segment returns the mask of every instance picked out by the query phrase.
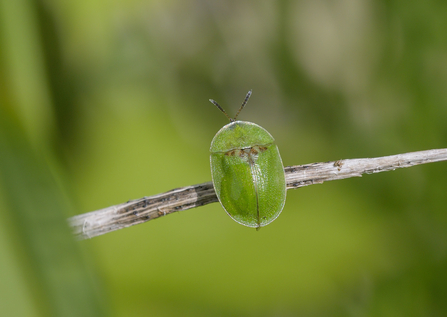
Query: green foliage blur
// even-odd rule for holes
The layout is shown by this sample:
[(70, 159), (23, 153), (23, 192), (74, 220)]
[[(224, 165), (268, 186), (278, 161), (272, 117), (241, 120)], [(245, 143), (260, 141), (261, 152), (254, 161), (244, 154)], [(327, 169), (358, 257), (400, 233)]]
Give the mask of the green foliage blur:
[(67, 1), (45, 0), (0, 0), (0, 316), (447, 316), (447, 163), (443, 162), (288, 191), (284, 212), (271, 224), (258, 232), (231, 221), (218, 203), (182, 212), (85, 241), (74, 241), (65, 218), (180, 187), (210, 181), (209, 145), (215, 133), (228, 121), (207, 99), (214, 98), (233, 116), (250, 88), (254, 93), (239, 119), (258, 123), (275, 137), (285, 166), (349, 158), (372, 157), (447, 147), (447, 1), (303, 0), (299, 1), (89, 0)]

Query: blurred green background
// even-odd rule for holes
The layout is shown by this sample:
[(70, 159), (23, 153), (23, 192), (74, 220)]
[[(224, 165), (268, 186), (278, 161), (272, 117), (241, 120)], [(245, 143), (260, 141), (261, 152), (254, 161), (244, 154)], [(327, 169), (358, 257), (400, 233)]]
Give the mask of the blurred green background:
[(88, 0), (68, 1), (44, 0), (0, 0), (0, 314), (4, 316), (447, 316), (447, 163), (438, 163), (289, 191), (284, 212), (275, 222), (258, 232), (237, 224), (215, 203), (84, 241), (74, 241), (66, 224), (67, 217), (184, 186), (210, 181), (209, 146), (214, 134), (228, 121), (207, 99), (216, 99), (230, 115), (236, 112), (249, 88), (254, 93), (239, 119), (258, 123), (275, 136), (285, 166), (349, 158), (374, 157), (447, 146), (447, 1), (304, 0), (300, 1), (197, 1)]

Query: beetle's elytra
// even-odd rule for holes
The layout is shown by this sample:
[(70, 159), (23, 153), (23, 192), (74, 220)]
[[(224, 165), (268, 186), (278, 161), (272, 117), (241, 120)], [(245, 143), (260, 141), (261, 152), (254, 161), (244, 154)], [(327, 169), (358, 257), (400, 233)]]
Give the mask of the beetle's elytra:
[(224, 209), (231, 218), (240, 224), (258, 229), (267, 225), (277, 218), (283, 209), (286, 197), (286, 186), (284, 170), (278, 148), (274, 143), (274, 139), (268, 131), (256, 124), (244, 121), (235, 121), (238, 115), (246, 104), (251, 94), (250, 90), (242, 105), (234, 118), (230, 118), (223, 109), (213, 100), (209, 100), (215, 105), (226, 115), (230, 122), (218, 131), (212, 141), (210, 149), (210, 158), (212, 178), (215, 191), (220, 202)]

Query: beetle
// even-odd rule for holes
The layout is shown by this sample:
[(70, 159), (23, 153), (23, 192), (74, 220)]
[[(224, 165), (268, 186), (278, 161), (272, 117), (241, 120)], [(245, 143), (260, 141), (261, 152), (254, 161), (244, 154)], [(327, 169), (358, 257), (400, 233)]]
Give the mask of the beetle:
[(215, 100), (209, 99), (231, 122), (221, 128), (213, 138), (210, 148), (210, 162), (213, 185), (219, 201), (224, 209), (231, 218), (240, 224), (258, 229), (269, 224), (277, 218), (284, 207), (286, 196), (286, 186), (284, 169), (280, 154), (272, 136), (268, 131), (255, 123), (235, 120), (247, 103), (252, 93), (251, 89), (247, 94), (240, 108), (233, 119), (223, 109)]

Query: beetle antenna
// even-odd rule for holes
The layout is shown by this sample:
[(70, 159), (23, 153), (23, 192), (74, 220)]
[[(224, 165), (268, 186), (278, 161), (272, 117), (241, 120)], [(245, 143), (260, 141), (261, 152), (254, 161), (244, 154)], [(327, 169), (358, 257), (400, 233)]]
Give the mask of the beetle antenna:
[(233, 120), (235, 121), (238, 116), (247, 103), (252, 93), (252, 90), (249, 90), (247, 94), (240, 108), (235, 116)]
[(230, 118), (226, 112), (215, 100), (211, 99), (208, 100), (217, 107), (230, 121), (231, 122), (235, 121), (233, 120), (235, 119)]

